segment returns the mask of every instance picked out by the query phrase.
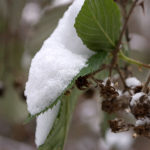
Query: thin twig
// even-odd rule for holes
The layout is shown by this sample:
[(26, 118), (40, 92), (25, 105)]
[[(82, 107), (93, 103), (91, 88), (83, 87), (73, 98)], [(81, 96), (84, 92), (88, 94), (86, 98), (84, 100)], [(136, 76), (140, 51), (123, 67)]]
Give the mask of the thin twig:
[(125, 22), (120, 35), (118, 43), (116, 49), (116, 53), (118, 53), (120, 49), (121, 41), (122, 43), (123, 36), (126, 30), (128, 22), (133, 11), (138, 1), (139, 0), (135, 0), (132, 5), (130, 10), (125, 20)]
[(144, 64), (144, 63), (134, 59), (127, 57), (121, 50), (119, 53), (119, 57), (125, 61), (131, 64), (135, 64), (139, 66), (140, 67), (144, 67), (150, 69), (150, 64)]
[(146, 83), (145, 83), (143, 88), (142, 91), (143, 92), (147, 93), (146, 92), (150, 82), (150, 72), (149, 70), (148, 77)]
[(111, 65), (112, 63), (112, 67), (110, 69), (110, 78), (111, 76), (112, 68), (117, 64), (118, 58), (118, 52), (120, 51), (120, 47), (123, 37), (124, 34), (127, 28), (127, 25), (131, 15), (138, 1), (139, 0), (135, 0), (132, 5), (130, 10), (129, 11), (129, 12), (125, 20), (125, 22), (122, 29), (118, 42), (118, 43), (115, 50), (114, 50), (112, 54), (113, 54), (113, 57)]
[(124, 88), (127, 88), (127, 86), (125, 82), (125, 80), (121, 71), (118, 65), (116, 65), (116, 69), (120, 76), (122, 82), (124, 86)]
[(129, 89), (125, 82), (124, 76), (123, 75), (117, 63), (115, 70), (116, 69), (120, 76), (122, 82), (124, 86), (124, 90), (125, 88), (131, 96), (132, 94)]

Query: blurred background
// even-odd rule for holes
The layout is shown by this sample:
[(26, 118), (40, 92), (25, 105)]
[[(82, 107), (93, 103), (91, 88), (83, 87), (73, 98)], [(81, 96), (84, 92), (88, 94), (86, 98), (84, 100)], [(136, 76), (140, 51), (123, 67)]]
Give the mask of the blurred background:
[[(26, 103), (26, 99), (24, 95), (24, 89), (27, 78), (31, 60), (34, 55), (40, 48), (44, 40), (50, 35), (57, 25), (59, 18), (61, 18), (63, 14), (73, 0), (0, 0), (0, 150), (35, 150), (36, 148), (34, 143), (35, 123), (35, 119), (28, 124), (23, 124), (28, 114)], [(73, 117), (67, 142), (65, 146), (65, 150), (144, 150), (149, 150), (150, 144), (150, 140), (143, 138), (132, 139), (132, 133), (126, 133), (112, 134), (107, 128), (107, 121), (110, 117), (100, 111), (97, 105), (97, 97), (91, 89), (81, 96)], [(129, 32), (131, 52), (131, 56), (146, 63), (150, 63), (150, 43), (149, 45), (150, 37), (150, 0), (144, 0), (144, 10), (139, 6), (137, 6), (129, 22)], [(143, 69), (140, 73), (137, 67), (133, 66), (133, 73), (140, 79), (145, 81), (147, 71)]]

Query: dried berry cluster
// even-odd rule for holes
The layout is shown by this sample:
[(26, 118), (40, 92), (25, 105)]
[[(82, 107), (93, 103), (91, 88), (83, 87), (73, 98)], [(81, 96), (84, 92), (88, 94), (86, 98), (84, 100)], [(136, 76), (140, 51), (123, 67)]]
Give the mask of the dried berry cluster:
[(146, 92), (142, 92), (143, 87), (140, 81), (133, 77), (131, 77), (126, 79), (126, 84), (127, 88), (123, 91), (120, 91), (114, 87), (115, 84), (110, 81), (110, 79), (107, 80), (106, 83), (103, 82), (99, 84), (100, 90), (100, 95), (102, 98), (102, 110), (106, 112), (112, 114), (110, 113), (119, 114), (120, 112), (124, 112), (127, 114), (128, 112), (128, 116), (134, 116), (135, 120), (135, 123), (129, 123), (127, 119), (122, 118), (118, 118), (114, 120), (109, 121), (110, 127), (112, 130), (112, 132), (120, 132), (127, 131), (132, 128), (136, 135), (144, 136), (150, 138), (150, 99), (149, 88), (147, 88)]
[(100, 93), (100, 94), (102, 98), (102, 110), (108, 113), (113, 113), (121, 111), (127, 108), (129, 104), (129, 100), (126, 96), (121, 94), (121, 90), (120, 92), (119, 90), (115, 88), (115, 86), (111, 81), (109, 78), (106, 82), (107, 83), (99, 83)]
[[(118, 75), (117, 80), (115, 76), (107, 79), (103, 81), (104, 80), (95, 79), (93, 76), (92, 79), (96, 84), (95, 89), (99, 91), (100, 96), (101, 100), (101, 104), (102, 110), (110, 114), (114, 114), (119, 117), (114, 120), (110, 120), (109, 123), (110, 127), (112, 130), (112, 132), (120, 132), (127, 131), (131, 129), (134, 131), (134, 136), (140, 135), (143, 136), (150, 138), (150, 95), (149, 90), (150, 92), (148, 85), (145, 91), (143, 91), (144, 86), (137, 78), (130, 76), (132, 75), (128, 72), (130, 71), (124, 70), (124, 88), (120, 85), (121, 77), (119, 76)], [(86, 76), (84, 77), (79, 77), (76, 81), (76, 86), (81, 90), (90, 89), (88, 88), (94, 87), (94, 85), (90, 79)], [(118, 114), (124, 114), (122, 113), (127, 114), (125, 118)], [(130, 122), (131, 116), (133, 117), (132, 122)]]

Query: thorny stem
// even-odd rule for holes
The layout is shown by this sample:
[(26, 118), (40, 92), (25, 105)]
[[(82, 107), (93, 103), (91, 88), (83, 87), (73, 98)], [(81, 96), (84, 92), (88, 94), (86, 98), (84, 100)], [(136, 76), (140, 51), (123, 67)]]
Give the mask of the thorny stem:
[(149, 84), (150, 82), (150, 71), (149, 71), (147, 80), (142, 90), (144, 92), (146, 92)]
[(121, 50), (119, 53), (119, 57), (127, 62), (131, 64), (135, 64), (139, 66), (140, 67), (144, 67), (150, 69), (150, 65), (149, 64), (145, 64), (141, 62), (134, 59), (127, 57)]

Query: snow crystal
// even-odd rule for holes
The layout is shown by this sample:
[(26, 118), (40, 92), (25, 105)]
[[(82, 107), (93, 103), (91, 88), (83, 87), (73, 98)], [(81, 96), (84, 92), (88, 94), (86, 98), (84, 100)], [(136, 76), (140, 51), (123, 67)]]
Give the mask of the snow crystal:
[(138, 126), (146, 124), (150, 124), (150, 119), (148, 118), (144, 118), (140, 120), (137, 120), (136, 122), (136, 126)]
[(142, 92), (138, 92), (140, 93), (136, 93), (134, 96), (133, 94), (130, 104), (132, 107), (135, 103), (136, 105), (136, 103), (139, 99), (141, 96), (146, 95)]
[(137, 86), (141, 86), (141, 83), (137, 78), (133, 77), (129, 77), (131, 78), (127, 78), (126, 81), (125, 81), (127, 86), (133, 88)]
[(39, 146), (43, 144), (49, 133), (49, 132), (51, 129), (53, 125), (53, 123), (58, 113), (59, 108), (60, 106), (60, 102), (58, 102), (56, 106), (55, 106), (51, 109), (50, 109), (42, 114), (40, 114), (37, 118), (37, 124), (35, 138), (36, 145)]
[(26, 87), (25, 94), (27, 97), (28, 111), (33, 115), (43, 110), (47, 106), (51, 104), (64, 90), (69, 84), (73, 78), (73, 77), (77, 75), (82, 68), (86, 66), (86, 62), (89, 57), (94, 53), (84, 46), (81, 40), (77, 35), (74, 27), (75, 19), (81, 7), (85, 0), (75, 0), (73, 4), (69, 8), (64, 15), (64, 16), (59, 22), (57, 27), (53, 33), (44, 43), (41, 49), (35, 56), (32, 61), (30, 70), (29, 75), (28, 82), (26, 83)]

